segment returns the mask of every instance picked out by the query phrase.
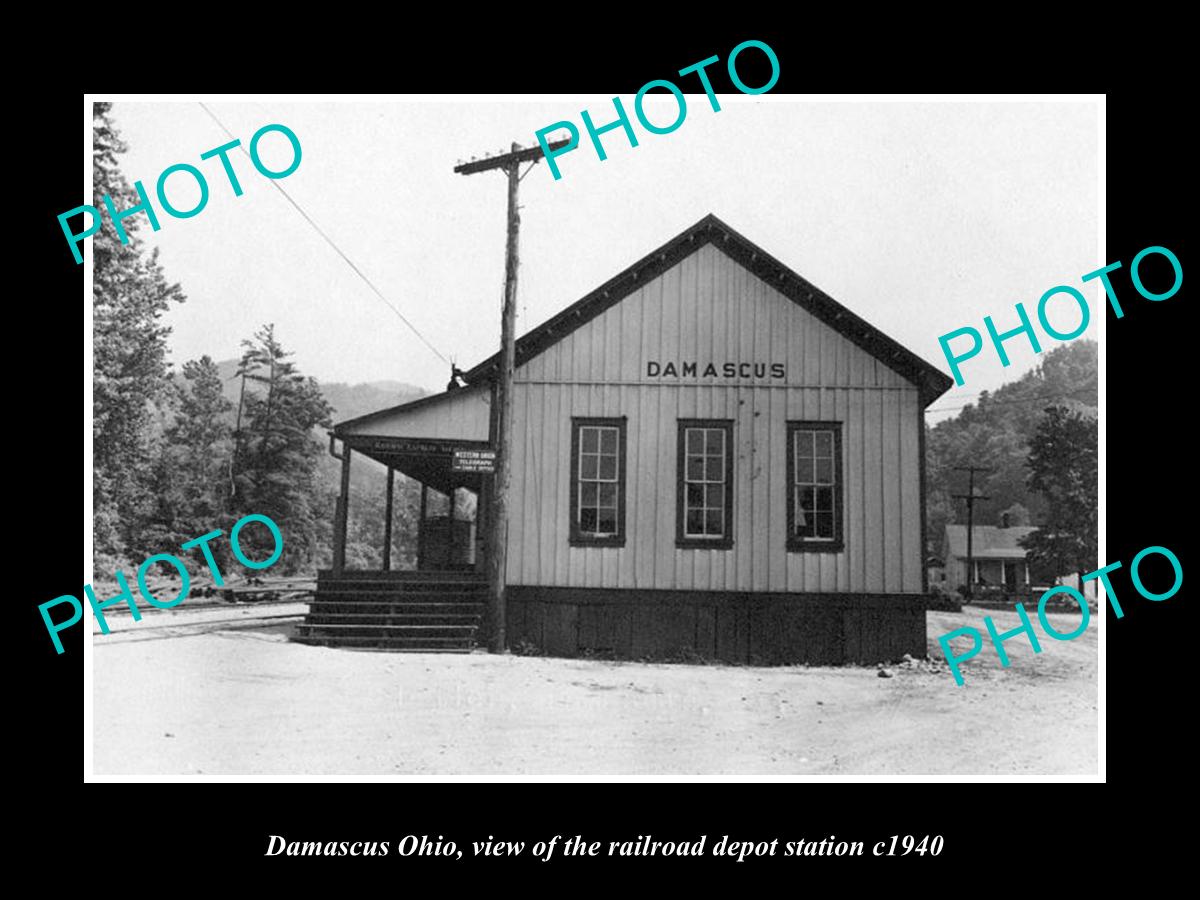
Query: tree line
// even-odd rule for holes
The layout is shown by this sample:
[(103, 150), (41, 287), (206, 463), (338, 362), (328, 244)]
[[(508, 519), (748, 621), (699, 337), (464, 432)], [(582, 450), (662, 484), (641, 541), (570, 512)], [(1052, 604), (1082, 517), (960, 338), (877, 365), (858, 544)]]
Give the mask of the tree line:
[[(323, 448), (313, 430), (331, 425), (332, 411), (315, 380), (301, 374), (269, 324), (245, 341), (237, 373), (242, 383), (237, 405), (225, 398), (221, 374), (209, 355), (183, 363), (180, 379), (173, 376), (167, 360), (168, 327), (161, 321), (164, 313), (187, 298), (179, 285), (168, 282), (155, 252), (147, 252), (140, 236), (138, 216), (124, 220), (131, 244), (122, 246), (111, 230), (101, 229), (94, 238), (93, 359), (93, 531), (97, 573), (109, 571), (217, 528), (226, 531), (246, 513), (261, 513), (275, 520), (286, 538), (279, 572), (312, 569), (320, 541), (318, 524), (327, 498), (317, 475)], [(135, 205), (138, 197), (120, 170), (117, 157), (127, 149), (112, 120), (110, 103), (94, 104), (94, 206), (107, 193), (119, 207)], [(271, 541), (264, 529), (244, 531), (247, 553), (262, 559), (272, 547), (255, 547), (255, 540)], [(218, 543), (213, 548), (228, 553), (228, 544)]]
[(976, 481), (976, 494), (990, 499), (975, 501), (975, 525), (996, 525), (1006, 512), (1012, 525), (1033, 525), (1037, 529), (1023, 540), (1034, 581), (1044, 583), (1058, 576), (1094, 570), (1098, 551), (1098, 418), (1097, 343), (1081, 339), (1048, 351), (1037, 368), (992, 392), (985, 391), (957, 415), (927, 429), (927, 555), (939, 556), (946, 523), (966, 523), (965, 503), (952, 497), (967, 490), (966, 476), (954, 467), (968, 465), (987, 467), (988, 473)]

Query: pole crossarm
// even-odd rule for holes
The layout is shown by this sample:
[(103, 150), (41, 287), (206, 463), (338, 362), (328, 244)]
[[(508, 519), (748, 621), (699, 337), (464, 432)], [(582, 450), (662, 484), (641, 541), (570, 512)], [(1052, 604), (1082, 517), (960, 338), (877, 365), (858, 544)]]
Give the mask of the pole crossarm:
[[(506, 169), (511, 166), (530, 161), (535, 162), (545, 157), (545, 153), (540, 145), (532, 148), (521, 149), (497, 156), (473, 161), (456, 166), (453, 171), (460, 174), (467, 175), (494, 169)], [(549, 150), (557, 150), (569, 144), (567, 139), (549, 144)]]

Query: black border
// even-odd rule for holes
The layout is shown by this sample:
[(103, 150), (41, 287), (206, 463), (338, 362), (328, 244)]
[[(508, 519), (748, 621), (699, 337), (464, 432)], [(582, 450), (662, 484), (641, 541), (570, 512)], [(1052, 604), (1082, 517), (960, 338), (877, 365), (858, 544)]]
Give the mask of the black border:
[[(140, 848), (126, 861), (146, 883), (188, 869), (193, 884), (221, 888), (248, 879), (281, 889), (387, 884), (419, 874), (454, 878), (458, 885), (497, 888), (497, 873), (538, 881), (615, 870), (592, 883), (627, 890), (631, 881), (666, 874), (674, 884), (743, 890), (768, 869), (884, 887), (973, 876), (1003, 865), (1001, 847), (1028, 828), (1028, 815), (964, 813), (962, 776), (941, 784), (813, 785), (575, 784), (568, 805), (537, 784), (330, 785), (206, 784), (199, 802), (162, 805), (154, 827), (173, 835), (173, 849)], [(1117, 289), (1134, 300), (1120, 322), (1108, 312), (1108, 357), (1117, 364), (1106, 391), (1108, 561), (1125, 562), (1113, 576), (1127, 615), (1118, 621), (1108, 607), (1108, 772), (1115, 789), (1104, 800), (1083, 784), (1061, 789), (1059, 832), (1070, 834), (1156, 812), (1162, 787), (1178, 784), (1181, 760), (1162, 765), (1190, 744), (1180, 705), (1192, 680), (1191, 654), (1171, 636), (1190, 633), (1186, 595), (1156, 604), (1139, 598), (1127, 579), (1131, 556), (1152, 542), (1171, 547), (1190, 571), (1186, 550), (1195, 523), (1183, 521), (1184, 504), (1155, 504), (1148, 519), (1147, 499), (1178, 494), (1191, 444), (1179, 435), (1179, 386), (1192, 379), (1191, 317), (1184, 292), (1164, 303), (1142, 303), (1120, 271)], [(1173, 249), (1187, 268), (1184, 223), (1191, 207), (1178, 199), (1190, 143), (1172, 138), (1183, 103), (1184, 32), (1132, 21), (1128, 41), (1061, 12), (1036, 22), (1018, 16), (987, 41), (957, 47), (889, 29), (900, 23), (886, 15), (878, 42), (864, 38), (907, 91), (1103, 90), (1096, 80), (1122, 81), (1108, 99), (1108, 215), (1106, 264), (1158, 243)], [(647, 78), (728, 49), (746, 36), (767, 40), (780, 56), (782, 75), (774, 93), (802, 90), (878, 90), (878, 76), (846, 70), (845, 48), (823, 50), (782, 18), (775, 28), (728, 26), (722, 35), (629, 29), (619, 37), (579, 33), (550, 61), (535, 29), (526, 47), (457, 30), (452, 40), (416, 40), (363, 50), (361, 28), (333, 17), (310, 46), (326, 53), (331, 25), (349, 50), (330, 87), (328, 72), (296, 70), (297, 91), (357, 91), (366, 83), (491, 93), (555, 90), (631, 95)], [(140, 833), (148, 825), (140, 799), (175, 792), (174, 785), (120, 784), (124, 804), (112, 804), (102, 784), (79, 791), (79, 717), (82, 629), (62, 633), (68, 653), (55, 657), (34, 603), (80, 588), (62, 522), (79, 450), (63, 441), (38, 446), (39, 497), (26, 507), (16, 594), (26, 597), (32, 641), (17, 704), (27, 707), (16, 725), (36, 739), (16, 742), (22, 770), (39, 779), (42, 799), (17, 810), (25, 829), (42, 833), (32, 859), (61, 865), (61, 831), (72, 811), (114, 833)], [(340, 838), (348, 832), (392, 839), (415, 831), (462, 840), (496, 838), (536, 840), (554, 832), (624, 840), (652, 831), (655, 840), (725, 834), (738, 839), (825, 835), (873, 841), (897, 833), (944, 833), (947, 847), (939, 858), (853, 859), (601, 859), (558, 857), (545, 864), (519, 857), (448, 869), (441, 858), (393, 858), (365, 868), (361, 860), (265, 858), (268, 834)], [(46, 302), (20, 305), (23, 329), (53, 335), (56, 347), (74, 344), (56, 317), (78, 299), (80, 279), (53, 216), (78, 204), (78, 88), (58, 86), (53, 67), (37, 74), (37, 100), (16, 99), (25, 127), (37, 134), (37, 152), (26, 156), (30, 173), (17, 180), (21, 209), (42, 209), (28, 246), (42, 262), (31, 274)], [(175, 66), (155, 73), (159, 90), (253, 90), (237, 67), (241, 51), (229, 42), (206, 72)], [(1030, 58), (1051, 55), (1069, 46), (1098, 47), (1116, 62), (1106, 69), (1061, 71), (1052, 86), (1003, 67), (1015, 51)], [(17, 421), (42, 421), (50, 398), (77, 398), (73, 371), (43, 362), (26, 370), (39, 390), (12, 392)], [(1118, 829), (1104, 839), (1108, 854), (1121, 857), (1181, 858), (1187, 832)], [(284, 70), (307, 48), (303, 40), (264, 50)], [(755, 797), (802, 795), (805, 804), (754, 803)], [(717, 92), (729, 91), (719, 66), (712, 68)]]

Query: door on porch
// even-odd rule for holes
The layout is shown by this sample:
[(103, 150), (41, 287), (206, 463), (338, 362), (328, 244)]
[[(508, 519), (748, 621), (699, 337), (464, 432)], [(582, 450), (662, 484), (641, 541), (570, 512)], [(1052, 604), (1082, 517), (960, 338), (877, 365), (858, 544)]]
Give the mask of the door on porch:
[(421, 570), (471, 571), (476, 569), (479, 556), (477, 552), (477, 493), (466, 488), (457, 488), (446, 494), (425, 485), (422, 489), (417, 567)]

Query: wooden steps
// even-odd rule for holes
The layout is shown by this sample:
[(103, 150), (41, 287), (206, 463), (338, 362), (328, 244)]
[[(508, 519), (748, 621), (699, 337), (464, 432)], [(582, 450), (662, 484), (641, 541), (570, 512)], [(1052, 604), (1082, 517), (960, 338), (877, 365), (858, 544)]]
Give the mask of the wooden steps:
[(304, 644), (401, 652), (470, 652), (485, 605), (487, 586), (482, 577), (469, 572), (347, 572), (338, 577), (327, 571), (319, 573), (315, 598), (304, 623), (298, 626), (292, 640)]

